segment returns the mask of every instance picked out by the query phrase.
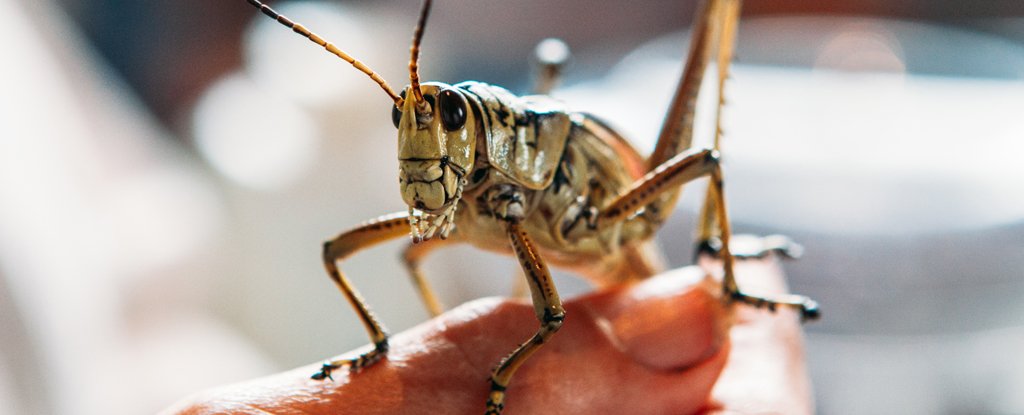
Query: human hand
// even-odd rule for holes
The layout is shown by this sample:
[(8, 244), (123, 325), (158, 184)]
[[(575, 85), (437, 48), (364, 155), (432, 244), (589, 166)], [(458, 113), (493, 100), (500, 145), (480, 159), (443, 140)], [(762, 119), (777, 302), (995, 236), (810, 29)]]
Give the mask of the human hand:
[[(519, 370), (509, 386), (505, 414), (576, 413), (669, 413), (676, 414), (744, 412), (798, 414), (812, 412), (797, 316), (784, 309), (776, 315), (742, 306), (726, 307), (719, 299), (720, 286), (695, 267), (671, 271), (634, 285), (614, 287), (566, 302), (567, 318), (561, 330)], [(308, 379), (320, 366), (314, 365), (200, 394), (167, 410), (165, 414), (402, 414), (482, 414), (489, 387), (489, 374), (495, 364), (537, 329), (532, 307), (524, 301), (491, 298), (471, 302), (419, 326), (393, 336), (387, 358), (358, 373), (335, 371), (333, 382)], [(772, 260), (750, 260), (736, 265), (740, 283), (767, 289), (782, 289), (782, 276)], [(732, 325), (732, 308), (736, 308), (736, 325)]]

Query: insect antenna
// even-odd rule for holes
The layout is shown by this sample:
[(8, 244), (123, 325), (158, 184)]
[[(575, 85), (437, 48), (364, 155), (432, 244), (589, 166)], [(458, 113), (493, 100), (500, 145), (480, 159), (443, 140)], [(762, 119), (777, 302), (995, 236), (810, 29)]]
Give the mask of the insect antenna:
[(418, 71), (418, 67), (419, 51), (426, 23), (433, 0), (424, 0), (421, 9), (418, 21), (415, 28), (411, 47), (410, 48), (410, 60), (409, 64), (410, 76), (410, 83), (415, 102), (417, 103), (418, 110), (425, 109), (425, 104), (420, 87), (420, 81)]
[(333, 44), (325, 40), (302, 25), (291, 20), (285, 16), (280, 14), (265, 4), (257, 0), (247, 0), (248, 3), (259, 9), (266, 15), (316, 44), (349, 63), (358, 70), (366, 74), (382, 88), (395, 103), (395, 105), (400, 107), (403, 101), (401, 97), (393, 91), (383, 78), (363, 63), (339, 49)]

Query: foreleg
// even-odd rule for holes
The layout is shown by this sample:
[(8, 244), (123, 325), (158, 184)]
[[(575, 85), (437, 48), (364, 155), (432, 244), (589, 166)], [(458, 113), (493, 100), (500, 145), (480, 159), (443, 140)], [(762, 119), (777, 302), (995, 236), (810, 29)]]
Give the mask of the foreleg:
[(375, 346), (373, 350), (355, 358), (331, 361), (324, 364), (319, 372), (313, 375), (314, 379), (331, 378), (331, 371), (343, 366), (348, 366), (350, 370), (357, 371), (380, 360), (388, 350), (388, 342), (386, 330), (377, 320), (361, 296), (337, 266), (337, 262), (348, 257), (362, 249), (409, 234), (407, 213), (397, 213), (376, 218), (342, 234), (324, 244), (323, 253), (324, 265), (328, 274), (345, 296), (359, 316)]

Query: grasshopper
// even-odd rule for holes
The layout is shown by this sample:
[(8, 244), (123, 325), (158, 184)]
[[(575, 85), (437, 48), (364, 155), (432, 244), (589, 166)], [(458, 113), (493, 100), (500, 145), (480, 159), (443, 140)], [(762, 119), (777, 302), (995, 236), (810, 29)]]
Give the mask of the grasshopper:
[[(818, 315), (816, 302), (796, 294), (772, 299), (748, 294), (738, 287), (733, 272), (735, 254), (730, 250), (730, 236), (718, 147), (721, 128), (717, 128), (712, 149), (691, 148), (696, 101), (704, 74), (714, 58), (718, 73), (719, 119), (723, 102), (721, 97), (732, 56), (740, 9), (740, 0), (709, 0), (697, 15), (685, 67), (653, 153), (645, 158), (623, 137), (593, 115), (570, 111), (561, 102), (545, 95), (558, 78), (557, 65), (542, 72), (535, 95), (517, 96), (502, 87), (471, 81), (453, 84), (420, 81), (418, 63), (421, 44), (432, 1), (424, 0), (414, 32), (409, 61), (410, 83), (399, 95), (377, 73), (322, 38), (257, 0), (246, 0), (268, 16), (353, 65), (377, 83), (393, 101), (392, 120), (398, 131), (399, 188), (408, 210), (372, 219), (324, 243), (323, 260), (327, 272), (359, 315), (375, 347), (357, 358), (325, 362), (313, 379), (331, 378), (331, 371), (344, 367), (356, 372), (378, 362), (388, 352), (388, 334), (337, 264), (362, 249), (411, 234), (412, 241), (402, 255), (413, 281), (431, 314), (443, 310), (418, 265), (430, 251), (456, 243), (468, 243), (481, 249), (513, 255), (521, 265), (539, 323), (538, 331), (499, 362), (491, 374), (486, 414), (501, 414), (506, 400), (505, 391), (517, 369), (561, 327), (566, 316), (547, 264), (573, 270), (600, 286), (644, 278), (656, 274), (658, 253), (652, 237), (672, 212), (684, 184), (704, 176), (710, 179), (698, 231), (697, 252), (719, 255), (723, 268), (723, 299), (775, 310), (778, 306), (795, 307), (808, 319)], [(763, 254), (787, 246), (765, 240), (752, 254)]]

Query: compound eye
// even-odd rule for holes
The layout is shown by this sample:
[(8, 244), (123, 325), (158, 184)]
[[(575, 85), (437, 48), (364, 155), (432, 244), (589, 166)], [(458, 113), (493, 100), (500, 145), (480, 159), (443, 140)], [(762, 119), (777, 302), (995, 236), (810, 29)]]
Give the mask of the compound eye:
[(397, 105), (392, 105), (391, 117), (395, 128), (398, 128), (402, 115), (402, 113), (399, 109)]
[(450, 89), (444, 89), (438, 95), (438, 103), (442, 124), (447, 131), (454, 131), (460, 129), (465, 125), (467, 113), (467, 103), (464, 97), (459, 93)]
[[(394, 125), (397, 130), (402, 116), (402, 112), (397, 104), (392, 106), (391, 117)], [(406, 93), (403, 89), (400, 95), (403, 100), (405, 99)]]

